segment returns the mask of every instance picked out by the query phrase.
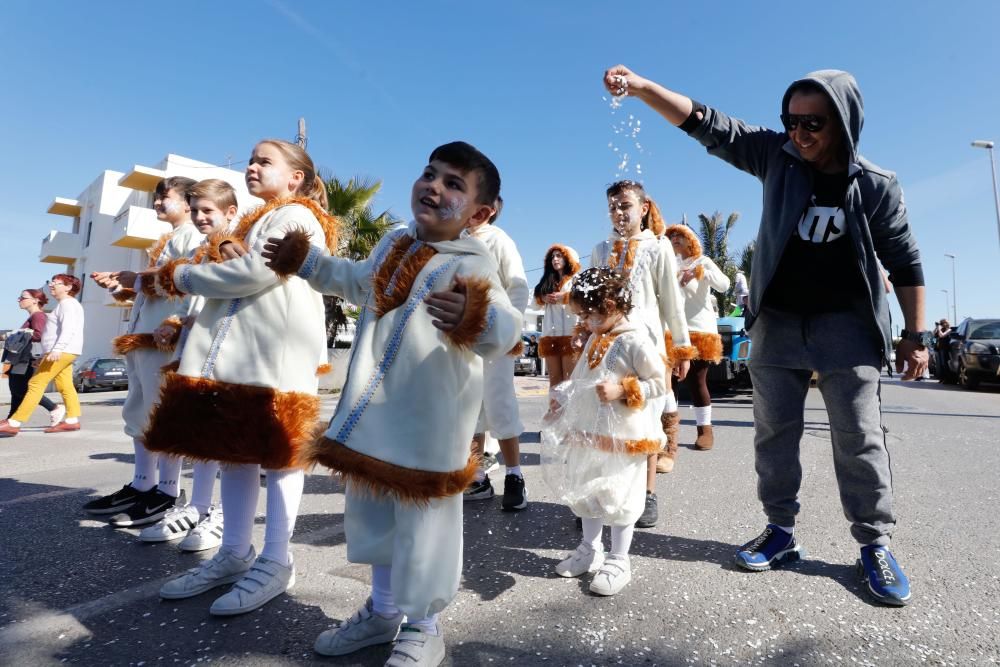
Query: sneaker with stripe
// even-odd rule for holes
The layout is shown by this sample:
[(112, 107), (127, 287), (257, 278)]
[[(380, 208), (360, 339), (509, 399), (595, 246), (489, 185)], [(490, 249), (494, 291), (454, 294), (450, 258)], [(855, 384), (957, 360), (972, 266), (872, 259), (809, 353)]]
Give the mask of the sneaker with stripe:
[(736, 565), (743, 569), (753, 571), (766, 571), (782, 563), (796, 561), (806, 558), (805, 550), (797, 544), (793, 535), (772, 524), (767, 524), (766, 528), (759, 536), (742, 546), (735, 555), (734, 560)]
[(200, 516), (198, 510), (191, 505), (183, 505), (170, 508), (159, 522), (143, 529), (139, 535), (139, 540), (150, 543), (172, 541), (185, 537), (191, 530), (197, 526)]
[(201, 517), (196, 527), (191, 530), (178, 546), (180, 550), (188, 552), (198, 552), (218, 547), (222, 542), (224, 522), (222, 506), (214, 506), (209, 508), (208, 513)]

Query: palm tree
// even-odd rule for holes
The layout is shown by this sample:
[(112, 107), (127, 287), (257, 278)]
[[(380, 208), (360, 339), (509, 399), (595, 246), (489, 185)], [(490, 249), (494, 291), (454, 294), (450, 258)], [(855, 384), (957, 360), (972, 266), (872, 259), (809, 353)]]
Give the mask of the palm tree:
[[(732, 282), (738, 268), (742, 268), (742, 261), (747, 252), (747, 247), (742, 252), (739, 266), (730, 254), (728, 248), (728, 235), (739, 218), (739, 212), (732, 212), (723, 222), (723, 216), (718, 210), (710, 216), (702, 213), (698, 215), (700, 228), (699, 235), (702, 246), (703, 254), (713, 260)], [(720, 313), (728, 313), (731, 308), (732, 297), (729, 293), (718, 296)], [(745, 272), (749, 280), (749, 270)], [(749, 255), (752, 256), (752, 248)]]
[[(387, 210), (376, 213), (373, 204), (374, 198), (382, 186), (382, 181), (367, 177), (353, 177), (345, 183), (334, 176), (325, 177), (329, 212), (339, 220), (341, 233), (337, 255), (356, 261), (364, 260), (369, 255), (383, 235), (392, 227), (402, 221)], [(343, 302), (338, 297), (324, 296), (326, 311), (328, 346), (333, 347), (337, 332), (347, 325), (349, 317), (356, 317), (357, 312), (345, 312)]]

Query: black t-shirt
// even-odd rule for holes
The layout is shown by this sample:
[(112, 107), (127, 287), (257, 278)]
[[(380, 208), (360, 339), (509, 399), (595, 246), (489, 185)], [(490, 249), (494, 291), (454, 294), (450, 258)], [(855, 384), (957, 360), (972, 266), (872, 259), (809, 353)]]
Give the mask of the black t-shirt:
[(773, 277), (765, 292), (763, 306), (785, 311), (806, 314), (850, 310), (868, 298), (867, 287), (851, 237), (847, 230), (843, 206), (849, 180), (847, 173), (826, 174), (813, 170), (813, 195), (786, 247)]

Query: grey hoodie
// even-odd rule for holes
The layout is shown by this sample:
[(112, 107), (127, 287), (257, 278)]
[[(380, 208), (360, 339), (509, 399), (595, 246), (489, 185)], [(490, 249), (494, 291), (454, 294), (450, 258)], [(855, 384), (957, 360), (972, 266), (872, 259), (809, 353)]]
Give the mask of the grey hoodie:
[[(849, 234), (868, 287), (871, 320), (883, 337), (883, 357), (891, 347), (890, 314), (879, 265), (885, 265), (891, 281), (898, 287), (924, 285), (918, 249), (909, 225), (902, 192), (894, 173), (878, 167), (858, 154), (858, 145), (863, 124), (863, 101), (857, 84), (851, 73), (835, 70), (821, 70), (810, 74), (789, 86), (782, 101), (782, 113), (786, 113), (792, 88), (798, 83), (808, 81), (819, 85), (832, 101), (843, 127), (849, 151), (849, 183), (843, 206)], [(691, 127), (686, 122), (683, 127), (712, 154), (759, 178), (764, 188), (763, 208), (752, 265), (750, 302), (746, 323), (748, 330), (760, 311), (763, 297), (795, 228), (813, 193), (812, 170), (803, 160), (787, 133), (749, 125), (712, 108), (704, 108), (704, 118)]]

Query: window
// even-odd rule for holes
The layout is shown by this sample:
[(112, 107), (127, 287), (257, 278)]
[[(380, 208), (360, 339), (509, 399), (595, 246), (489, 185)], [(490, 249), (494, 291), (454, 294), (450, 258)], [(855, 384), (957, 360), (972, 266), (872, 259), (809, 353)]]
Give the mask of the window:
[(88, 223), (86, 235), (85, 240), (85, 247), (89, 247), (91, 240), (93, 222), (91, 219)]
[(131, 313), (132, 309), (131, 307), (121, 308), (122, 314), (122, 322), (129, 322), (131, 318)]

